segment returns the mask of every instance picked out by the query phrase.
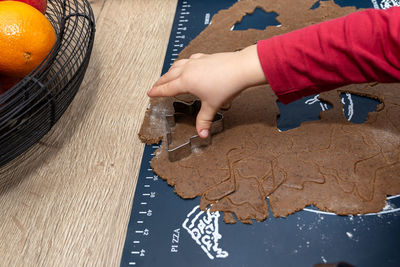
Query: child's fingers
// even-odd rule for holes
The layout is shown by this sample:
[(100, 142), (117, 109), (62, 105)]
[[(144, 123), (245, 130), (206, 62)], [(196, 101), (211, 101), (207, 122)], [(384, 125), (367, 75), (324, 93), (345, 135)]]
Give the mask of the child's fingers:
[(182, 60), (178, 60), (174, 62), (170, 68), (170, 70), (174, 68), (179, 67), (187, 63), (188, 60), (189, 62), (189, 59), (180, 59)]
[(169, 82), (173, 80), (178, 78), (180, 75), (182, 71), (180, 68), (173, 68), (175, 69), (170, 69), (167, 73), (160, 77), (153, 86), (153, 87), (161, 85)]
[(150, 97), (161, 97), (174, 96), (180, 94), (187, 93), (182, 87), (180, 79), (175, 79), (171, 81), (157, 86), (155, 86), (148, 91), (147, 95)]
[(213, 119), (216, 113), (216, 110), (212, 107), (210, 106), (206, 103), (202, 102), (202, 105), (196, 119), (196, 129), (198, 133), (201, 138), (206, 138), (209, 134), (212, 122)]
[(197, 54), (192, 54), (190, 57), (190, 59), (195, 59), (203, 57), (205, 54), (201, 53), (195, 53)]

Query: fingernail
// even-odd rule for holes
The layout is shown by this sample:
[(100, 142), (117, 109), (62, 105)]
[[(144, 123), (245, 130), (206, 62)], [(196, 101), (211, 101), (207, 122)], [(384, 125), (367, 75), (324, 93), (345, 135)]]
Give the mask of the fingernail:
[(200, 137), (205, 138), (208, 136), (209, 132), (207, 129), (204, 129), (200, 131)]

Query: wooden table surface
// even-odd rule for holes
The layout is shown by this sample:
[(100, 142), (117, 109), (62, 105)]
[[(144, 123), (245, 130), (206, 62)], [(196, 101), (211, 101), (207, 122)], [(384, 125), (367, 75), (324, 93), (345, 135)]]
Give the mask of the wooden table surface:
[(0, 169), (0, 266), (119, 266), (144, 146), (137, 136), (148, 101), (146, 92), (160, 75), (175, 11), (177, 0), (91, 0), (96, 19), (96, 36), (90, 64), (80, 90), (64, 115), (41, 141), (15, 160)]

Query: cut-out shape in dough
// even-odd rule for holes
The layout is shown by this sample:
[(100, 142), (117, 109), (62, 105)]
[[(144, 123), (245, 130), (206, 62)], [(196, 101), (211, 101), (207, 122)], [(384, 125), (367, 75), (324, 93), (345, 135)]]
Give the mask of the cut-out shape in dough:
[[(319, 99), (317, 94), (314, 96), (306, 97), (286, 105), (283, 104), (278, 101), (277, 102), (280, 112), (277, 119), (277, 128), (282, 131), (293, 129), (299, 127), (303, 122), (320, 120), (319, 114), (333, 107), (330, 104)], [(360, 124), (366, 121), (370, 112), (377, 111), (382, 102), (375, 98), (353, 94), (346, 92), (342, 92), (340, 96), (343, 107), (343, 112), (345, 116), (350, 122)]]
[(236, 23), (232, 28), (232, 30), (236, 31), (240, 31), (252, 29), (264, 30), (267, 26), (277, 26), (281, 24), (275, 19), (279, 16), (276, 12), (267, 12), (261, 8), (256, 8), (253, 12), (245, 15), (241, 20), (241, 21)]
[(316, 1), (315, 3), (311, 8), (312, 10), (317, 8), (321, 6), (320, 5), (321, 0)]
[(320, 120), (319, 114), (323, 111), (327, 110), (331, 108), (330, 104), (319, 99), (318, 100), (318, 95), (315, 95), (298, 100), (286, 105), (282, 104), (280, 101), (276, 101), (280, 111), (277, 120), (277, 126), (280, 131), (284, 131), (296, 128), (300, 126), (303, 122)]
[(364, 123), (367, 119), (370, 112), (377, 111), (378, 107), (383, 103), (375, 98), (353, 94), (346, 92), (342, 92), (340, 95), (343, 106), (343, 112), (346, 117), (350, 122), (359, 124)]

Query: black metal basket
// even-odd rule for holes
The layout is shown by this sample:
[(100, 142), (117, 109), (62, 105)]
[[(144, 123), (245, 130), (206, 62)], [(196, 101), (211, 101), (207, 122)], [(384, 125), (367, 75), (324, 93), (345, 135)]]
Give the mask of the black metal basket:
[(44, 61), (32, 72), (12, 88), (0, 96), (0, 167), (19, 155), (38, 141), (48, 132), (65, 111), (79, 89), (88, 65), (93, 45), (95, 32), (95, 23), (92, 9), (86, 0), (49, 0), (46, 15), (56, 31), (57, 41), (52, 50)]

